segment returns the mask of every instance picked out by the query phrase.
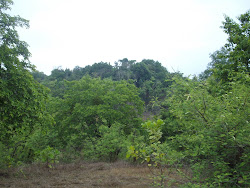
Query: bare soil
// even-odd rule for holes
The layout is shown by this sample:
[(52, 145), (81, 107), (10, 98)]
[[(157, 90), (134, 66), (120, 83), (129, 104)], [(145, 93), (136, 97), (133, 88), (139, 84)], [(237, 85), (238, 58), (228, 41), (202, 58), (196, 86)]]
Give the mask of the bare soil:
[[(144, 188), (153, 187), (152, 182), (152, 173), (148, 167), (144, 165), (133, 165), (122, 161), (114, 163), (106, 163), (102, 162), (94, 163), (81, 162), (69, 164), (56, 164), (53, 168), (49, 168), (44, 165), (35, 164), (16, 168), (10, 169), (6, 171), (0, 171), (0, 187), (21, 188), (51, 188), (49, 187), (58, 188), (65, 188), (63, 187), (72, 188), (115, 188), (113, 187), (121, 188)], [(165, 183), (166, 187), (178, 187), (187, 181), (182, 177), (173, 171), (167, 173), (167, 178)]]

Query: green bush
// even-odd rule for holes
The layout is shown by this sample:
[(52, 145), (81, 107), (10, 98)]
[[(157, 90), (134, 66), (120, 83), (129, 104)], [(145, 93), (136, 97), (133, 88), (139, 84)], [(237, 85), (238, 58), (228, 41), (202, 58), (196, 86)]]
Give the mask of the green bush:
[[(171, 89), (175, 93), (168, 99), (169, 105), (169, 112), (175, 120), (173, 122), (176, 126), (177, 131), (166, 137), (166, 141), (171, 148), (184, 155), (184, 160), (190, 164), (194, 173), (194, 181), (198, 181), (207, 182), (214, 186), (228, 187), (243, 186), (248, 186), (250, 178), (249, 174), (250, 138), (249, 114), (250, 110), (249, 103), (249, 96), (250, 90), (248, 85), (238, 81), (237, 80), (229, 83), (231, 89), (220, 93), (226, 93), (219, 96), (217, 94), (210, 91), (207, 82), (202, 83), (187, 79), (182, 81), (178, 79)], [(242, 74), (241, 76), (248, 80), (249, 76)], [(165, 121), (171, 124), (171, 121), (167, 120)]]
[(161, 131), (164, 124), (163, 120), (159, 119), (155, 121), (147, 121), (141, 125), (145, 131), (145, 135), (143, 136), (143, 140), (132, 143), (135, 145), (130, 145), (128, 148), (126, 157), (134, 160), (138, 160), (142, 162), (142, 163), (146, 162), (152, 174), (153, 185), (159, 187), (164, 187), (166, 182), (165, 180), (168, 178), (166, 174), (165, 168), (170, 166), (176, 163), (182, 156), (175, 152), (171, 151), (171, 150), (166, 143), (161, 143), (162, 131)]
[(53, 168), (53, 165), (59, 162), (59, 160), (61, 153), (60, 151), (56, 149), (49, 146), (46, 147), (46, 148), (40, 151), (37, 151), (36, 154), (36, 161), (38, 162), (45, 163), (49, 168)]
[(127, 140), (125, 135), (123, 131), (123, 125), (119, 124), (120, 123), (115, 123), (110, 127), (103, 125), (99, 127), (99, 131), (100, 137), (94, 138), (93, 137), (85, 140), (85, 146), (83, 149), (83, 155), (86, 159), (93, 160), (97, 160), (113, 162), (117, 160), (120, 156), (121, 158), (125, 158), (124, 156), (126, 151), (127, 145)]

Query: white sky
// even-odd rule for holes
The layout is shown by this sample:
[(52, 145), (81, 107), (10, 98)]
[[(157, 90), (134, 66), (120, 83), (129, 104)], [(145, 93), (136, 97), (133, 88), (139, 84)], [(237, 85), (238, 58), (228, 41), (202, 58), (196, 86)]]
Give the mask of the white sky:
[(226, 42), (227, 36), (220, 27), (224, 18), (225, 14), (236, 20), (236, 17), (250, 9), (250, 0), (130, 0), (18, 0), (14, 0), (14, 6), (12, 6), (12, 14), (18, 15), (31, 21), (29, 30), (19, 29), (20, 39), (26, 41), (30, 46), (29, 50), (32, 54), (31, 61), (36, 66), (38, 70), (48, 74), (55, 68), (59, 67), (72, 69), (76, 66), (84, 67), (99, 62), (109, 62), (112, 64), (120, 59), (126, 58), (139, 61), (143, 59), (150, 59), (157, 60), (171, 72), (175, 71), (179, 71), (187, 75), (197, 74), (205, 70), (207, 65), (210, 61), (209, 55), (215, 51), (220, 49)]

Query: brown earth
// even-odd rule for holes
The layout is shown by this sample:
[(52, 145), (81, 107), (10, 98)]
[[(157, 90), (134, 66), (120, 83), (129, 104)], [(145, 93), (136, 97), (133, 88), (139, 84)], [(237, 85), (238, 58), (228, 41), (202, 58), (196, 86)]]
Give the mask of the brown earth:
[[(95, 163), (79, 162), (72, 164), (58, 164), (53, 168), (49, 168), (44, 165), (35, 164), (22, 167), (14, 168), (7, 171), (0, 171), (0, 187), (23, 188), (51, 188), (49, 187), (58, 188), (64, 188), (62, 187), (71, 188), (115, 188), (113, 187), (122, 188), (144, 188), (153, 187), (152, 182), (153, 182), (152, 177), (153, 177), (152, 173), (148, 167), (144, 165), (132, 165), (126, 162), (106, 163), (101, 162)], [(166, 171), (166, 176), (167, 178), (165, 183), (166, 187), (178, 187), (182, 184), (186, 182), (187, 180), (179, 175), (174, 171), (170, 172), (167, 168)]]

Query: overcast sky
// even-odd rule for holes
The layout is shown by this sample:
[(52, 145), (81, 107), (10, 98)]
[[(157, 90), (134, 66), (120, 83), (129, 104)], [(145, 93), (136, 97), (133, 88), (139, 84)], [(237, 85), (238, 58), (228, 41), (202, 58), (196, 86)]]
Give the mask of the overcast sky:
[(175, 71), (179, 71), (187, 75), (197, 74), (205, 70), (207, 65), (210, 61), (209, 54), (221, 48), (226, 42), (227, 36), (220, 27), (224, 18), (225, 14), (236, 20), (236, 17), (250, 9), (250, 0), (130, 0), (18, 0), (14, 0), (14, 6), (12, 6), (12, 14), (20, 16), (31, 21), (29, 30), (19, 29), (20, 38), (25, 41), (30, 45), (29, 49), (32, 54), (31, 61), (39, 71), (49, 74), (55, 68), (59, 67), (72, 69), (76, 66), (84, 67), (99, 62), (109, 62), (113, 65), (115, 61), (125, 58), (140, 61), (143, 59), (150, 59), (157, 60), (171, 72)]

